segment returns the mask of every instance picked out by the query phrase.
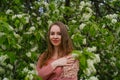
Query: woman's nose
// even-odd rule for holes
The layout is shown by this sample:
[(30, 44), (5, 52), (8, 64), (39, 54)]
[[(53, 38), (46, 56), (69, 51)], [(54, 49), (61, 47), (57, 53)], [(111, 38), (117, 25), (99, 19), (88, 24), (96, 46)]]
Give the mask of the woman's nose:
[(58, 37), (55, 33), (54, 38), (58, 38)]

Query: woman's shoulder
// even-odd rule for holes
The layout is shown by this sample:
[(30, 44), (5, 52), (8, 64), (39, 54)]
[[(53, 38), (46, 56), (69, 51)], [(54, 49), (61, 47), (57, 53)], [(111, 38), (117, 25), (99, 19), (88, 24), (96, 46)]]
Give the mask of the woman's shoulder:
[(45, 52), (39, 54), (39, 58), (43, 58), (43, 56), (47, 53)]

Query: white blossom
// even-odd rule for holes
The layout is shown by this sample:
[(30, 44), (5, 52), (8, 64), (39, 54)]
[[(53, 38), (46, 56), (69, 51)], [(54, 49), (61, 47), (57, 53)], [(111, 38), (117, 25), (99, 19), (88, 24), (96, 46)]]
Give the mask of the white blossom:
[(34, 45), (36, 46), (32, 48), (31, 51), (32, 52), (36, 51), (38, 49), (38, 45)]
[(31, 63), (30, 62), (30, 66), (33, 68), (35, 68), (35, 64)]
[(99, 54), (95, 54), (95, 58), (93, 59), (94, 63), (96, 63), (100, 62), (100, 59)]
[(86, 24), (82, 23), (79, 27), (80, 31), (81, 30), (86, 26)]
[(0, 32), (0, 37), (4, 36), (6, 34), (4, 32)]
[(14, 67), (10, 64), (6, 65), (12, 70), (13, 68)]
[(92, 13), (93, 12), (91, 8), (87, 7), (86, 6), (86, 10), (90, 12), (88, 13)]
[(9, 8), (6, 12), (6, 14), (9, 14), (14, 11), (11, 10)]
[(105, 24), (104, 25), (103, 23), (102, 28), (105, 28)]
[(0, 69), (0, 74), (3, 73), (5, 73), (5, 68), (4, 70), (1, 66)]
[(29, 71), (27, 67), (25, 67), (22, 72), (25, 73), (27, 73)]
[(117, 19), (112, 19), (112, 21), (111, 22), (115, 24), (117, 21)]
[(18, 16), (14, 15), (13, 14), (12, 19), (14, 19)]
[(9, 25), (8, 27), (10, 30), (14, 30), (12, 26)]
[(25, 77), (29, 79), (27, 80), (33, 80), (33, 75), (31, 74), (29, 74)]
[(87, 50), (87, 51), (92, 52), (96, 51), (97, 49), (94, 45), (91, 49), (90, 46)]
[(72, 54), (72, 58), (73, 56), (74, 58), (80, 56), (77, 54)]
[(111, 14), (104, 16), (109, 19), (114, 19), (118, 17), (118, 15), (116, 14)]
[(111, 61), (110, 63), (112, 66), (116, 66), (115, 63), (116, 62)]
[(23, 16), (23, 14), (18, 14), (16, 15), (18, 18), (22, 18)]
[(87, 61), (88, 67), (89, 70), (90, 68), (91, 73), (96, 73), (96, 69), (95, 69), (93, 60), (88, 59)]
[(92, 15), (91, 13), (84, 13), (81, 19), (82, 20), (86, 21), (89, 20)]
[(3, 80), (9, 80), (9, 79), (5, 77)]
[(99, 80), (97, 77), (93, 76), (92, 76), (87, 80)]
[(20, 35), (15, 33), (14, 31), (13, 35), (14, 33), (15, 38), (20, 38)]
[(84, 7), (85, 6), (85, 2), (83, 0), (82, 2), (81, 0), (80, 5)]
[(86, 42), (86, 38), (83, 39), (83, 43), (85, 46)]
[(21, 47), (21, 45), (20, 44), (16, 44), (15, 48), (16, 46), (19, 50)]
[(117, 59), (113, 56), (112, 55), (111, 60), (115, 62), (116, 60)]
[(38, 22), (40, 19), (40, 17), (37, 17)]
[(31, 57), (31, 52), (28, 52), (26, 53), (27, 57)]
[(52, 23), (51, 19), (50, 21), (49, 19), (47, 22), (49, 25), (49, 27)]
[(76, 20), (72, 20), (72, 23), (76, 23), (77, 21)]
[(36, 13), (33, 12), (32, 14), (33, 16), (37, 16)]
[(29, 16), (24, 18), (26, 19), (26, 23), (29, 23)]
[(1, 45), (1, 48), (4, 50), (6, 50), (6, 45)]
[(84, 70), (83, 69), (84, 74), (87, 74), (85, 75), (90, 76), (91, 72), (88, 68)]
[(29, 28), (31, 29), (27, 30), (31, 32), (35, 31), (36, 28), (33, 26)]
[(0, 58), (0, 62), (2, 63), (9, 57), (6, 55), (1, 55)]
[(29, 35), (33, 33), (31, 32), (26, 32), (23, 34), (28, 34)]

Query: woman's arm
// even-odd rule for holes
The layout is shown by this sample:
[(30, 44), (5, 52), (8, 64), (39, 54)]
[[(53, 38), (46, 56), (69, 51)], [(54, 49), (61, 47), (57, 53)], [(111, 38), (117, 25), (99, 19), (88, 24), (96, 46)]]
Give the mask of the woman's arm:
[(62, 77), (66, 80), (69, 80), (67, 79), (72, 80), (77, 80), (78, 73), (79, 69), (79, 61), (77, 59), (73, 64), (73, 65), (68, 66), (64, 66), (63, 68), (63, 72), (61, 76)]
[(40, 61), (41, 57), (41, 55), (38, 60), (36, 68), (39, 76), (43, 78), (43, 80), (45, 80), (52, 74), (54, 69), (53, 68), (51, 65), (51, 64), (46, 65), (41, 68), (40, 69), (40, 65), (41, 61), (40, 63), (41, 59)]

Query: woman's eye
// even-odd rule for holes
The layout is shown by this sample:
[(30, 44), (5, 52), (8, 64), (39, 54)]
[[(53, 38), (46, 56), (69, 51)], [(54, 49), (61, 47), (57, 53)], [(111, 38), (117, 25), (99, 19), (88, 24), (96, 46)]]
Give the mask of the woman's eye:
[(59, 35), (61, 35), (61, 32), (56, 33)]
[(50, 35), (54, 35), (54, 32), (51, 32)]

